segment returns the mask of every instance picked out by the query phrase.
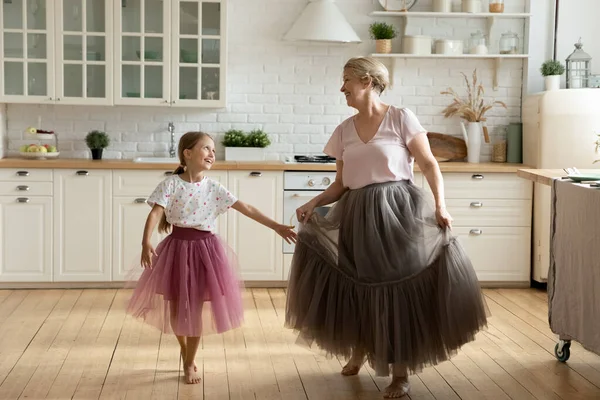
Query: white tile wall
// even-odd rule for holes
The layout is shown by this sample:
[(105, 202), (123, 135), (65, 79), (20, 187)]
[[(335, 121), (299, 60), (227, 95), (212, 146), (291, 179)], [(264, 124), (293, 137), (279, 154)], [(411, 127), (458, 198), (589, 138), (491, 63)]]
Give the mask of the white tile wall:
[[(219, 136), (230, 128), (248, 129), (261, 128), (270, 133), (273, 143), (268, 149), (270, 158), (280, 158), (299, 153), (319, 153), (335, 126), (352, 113), (339, 91), (342, 65), (350, 57), (374, 52), (374, 43), (369, 39), (368, 26), (374, 20), (367, 15), (372, 11), (381, 9), (377, 0), (337, 0), (336, 3), (363, 40), (361, 45), (311, 45), (282, 42), (280, 38), (305, 6), (307, 0), (229, 0), (229, 26), (228, 107), (217, 110), (118, 106), (113, 107), (67, 106), (47, 106), (11, 104), (7, 108), (9, 149), (14, 152), (24, 142), (22, 133), (26, 127), (37, 123), (39, 116), (45, 129), (53, 129), (59, 134), (61, 157), (90, 157), (83, 140), (85, 135), (91, 129), (105, 130), (112, 137), (112, 144), (105, 152), (106, 158), (129, 158), (142, 155), (166, 155), (168, 147), (167, 122), (173, 120), (178, 135), (190, 130), (204, 130)], [(523, 60), (504, 60), (499, 73), (499, 89), (492, 91), (493, 60), (410, 60), (398, 59), (392, 72), (396, 84), (383, 96), (386, 102), (411, 108), (428, 130), (460, 136), (458, 121), (445, 119), (440, 112), (452, 99), (438, 94), (450, 85), (459, 91), (465, 87), (460, 72), (470, 73), (477, 68), (487, 90), (487, 95), (508, 103), (508, 110), (496, 109), (489, 113), (488, 124), (493, 135), (499, 133), (503, 126), (520, 119)], [(485, 29), (485, 20), (439, 19), (412, 19), (407, 33), (466, 39), (473, 31)], [(499, 20), (493, 29), (497, 37), (510, 29), (523, 38), (523, 20)], [(525, 0), (513, 0), (507, 11), (523, 12)], [(427, 10), (430, 6), (430, 0), (421, 0), (415, 9)], [(490, 44), (490, 52), (497, 52), (497, 40)], [(394, 44), (394, 52), (400, 52), (398, 39)], [(219, 157), (223, 156), (223, 147), (218, 143)], [(489, 147), (485, 147), (483, 157), (489, 157)], [(400, 26), (402, 20), (388, 19)]]

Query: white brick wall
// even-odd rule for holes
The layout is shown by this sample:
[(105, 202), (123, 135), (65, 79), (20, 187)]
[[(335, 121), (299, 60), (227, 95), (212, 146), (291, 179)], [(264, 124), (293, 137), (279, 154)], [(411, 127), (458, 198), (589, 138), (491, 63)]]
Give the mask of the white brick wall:
[[(228, 105), (226, 109), (215, 110), (117, 106), (113, 107), (67, 106), (47, 106), (10, 104), (7, 109), (9, 148), (13, 152), (24, 142), (23, 129), (36, 124), (40, 115), (44, 129), (53, 129), (59, 134), (61, 157), (90, 157), (83, 139), (88, 130), (103, 129), (112, 137), (112, 144), (105, 152), (105, 158), (130, 158), (143, 155), (166, 155), (168, 147), (167, 122), (173, 121), (178, 135), (190, 130), (203, 130), (219, 135), (231, 128), (246, 129), (261, 128), (270, 133), (273, 143), (269, 148), (269, 157), (283, 159), (291, 154), (319, 153), (335, 126), (354, 112), (346, 104), (340, 92), (342, 66), (349, 57), (368, 54), (374, 51), (374, 43), (369, 39), (368, 26), (373, 20), (367, 13), (381, 9), (376, 0), (336, 0), (337, 4), (364, 42), (358, 45), (311, 45), (282, 42), (280, 38), (305, 6), (307, 0), (229, 0), (229, 27)], [(470, 73), (476, 67), (489, 95), (506, 102), (509, 110), (496, 109), (489, 113), (488, 125), (492, 134), (496, 134), (510, 122), (520, 121), (520, 110), (523, 60), (504, 60), (499, 73), (499, 89), (492, 91), (493, 60), (410, 60), (398, 59), (392, 72), (396, 84), (383, 96), (386, 102), (411, 108), (428, 130), (460, 136), (458, 121), (444, 119), (440, 112), (452, 99), (438, 94), (450, 85), (459, 90), (465, 87), (460, 72)], [(465, 39), (477, 29), (485, 30), (485, 20), (438, 19), (410, 19), (408, 34), (429, 34), (435, 38), (446, 37)], [(495, 36), (510, 29), (518, 34), (523, 42), (523, 20), (499, 20), (494, 28)], [(525, 0), (514, 0), (506, 11), (523, 12)], [(421, 0), (415, 9), (428, 10), (431, 1)], [(497, 40), (490, 44), (490, 52), (497, 52)], [(400, 27), (401, 19), (387, 19)], [(394, 52), (400, 52), (398, 39), (394, 44)], [(488, 146), (483, 149), (485, 160), (490, 151)], [(219, 142), (219, 158), (224, 154)]]

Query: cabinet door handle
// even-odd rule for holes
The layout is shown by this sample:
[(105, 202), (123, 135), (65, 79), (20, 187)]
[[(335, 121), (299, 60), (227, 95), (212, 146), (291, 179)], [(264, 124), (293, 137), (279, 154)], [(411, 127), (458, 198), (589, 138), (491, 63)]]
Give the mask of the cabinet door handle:
[(27, 171), (17, 171), (17, 173), (16, 173), (18, 176), (25, 177), (29, 176), (29, 172)]
[(483, 206), (482, 202), (472, 202), (471, 201), (470, 206), (474, 208), (479, 208)]
[(471, 229), (470, 232), (471, 235), (480, 235), (482, 234), (482, 230), (480, 229)]
[(134, 201), (134, 203), (140, 204), (142, 203), (146, 203), (146, 199), (144, 198), (136, 198)]
[(80, 176), (88, 176), (90, 172), (82, 170), (81, 171), (77, 171), (76, 174)]
[(476, 179), (479, 180), (484, 179), (484, 176), (480, 174), (474, 174), (473, 176), (472, 174), (472, 179)]
[(250, 172), (250, 176), (256, 177), (260, 177), (262, 176), (262, 172)]
[(17, 185), (17, 190), (20, 191), (29, 191), (29, 186), (25, 185), (19, 185), (18, 187)]
[(173, 171), (168, 171), (164, 172), (165, 177), (166, 176), (170, 176), (173, 175)]
[(27, 203), (29, 202), (29, 198), (20, 197), (19, 199), (18, 197), (16, 201), (19, 203)]

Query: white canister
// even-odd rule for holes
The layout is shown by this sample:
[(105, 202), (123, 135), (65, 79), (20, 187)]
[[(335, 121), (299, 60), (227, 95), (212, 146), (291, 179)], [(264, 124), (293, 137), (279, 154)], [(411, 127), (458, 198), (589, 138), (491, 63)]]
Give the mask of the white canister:
[(433, 0), (433, 11), (436, 12), (443, 12), (445, 13), (452, 12), (452, 0)]
[(460, 40), (440, 39), (435, 42), (435, 54), (456, 55), (462, 55), (464, 51), (464, 42)]
[(462, 12), (471, 13), (480, 13), (482, 10), (482, 5), (481, 0), (462, 0)]
[(426, 55), (431, 55), (432, 39), (430, 36), (416, 35), (407, 35), (403, 37), (403, 51), (405, 54)]

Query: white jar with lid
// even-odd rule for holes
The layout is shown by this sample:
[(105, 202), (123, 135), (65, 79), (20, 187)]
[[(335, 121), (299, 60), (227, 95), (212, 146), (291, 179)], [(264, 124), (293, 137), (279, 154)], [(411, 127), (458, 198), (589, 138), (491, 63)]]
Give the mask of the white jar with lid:
[(469, 53), (471, 54), (484, 55), (488, 53), (485, 36), (479, 31), (475, 33), (471, 34), (469, 45)]
[(462, 55), (464, 51), (463, 40), (440, 39), (435, 42), (435, 54), (454, 55)]
[(462, 0), (462, 12), (471, 13), (480, 13), (482, 10), (482, 4), (481, 0)]
[(442, 12), (447, 13), (452, 12), (452, 0), (433, 0), (433, 11), (436, 12)]
[(402, 40), (403, 44), (403, 51), (405, 54), (426, 55), (431, 55), (432, 39), (430, 36), (418, 35), (405, 35)]

